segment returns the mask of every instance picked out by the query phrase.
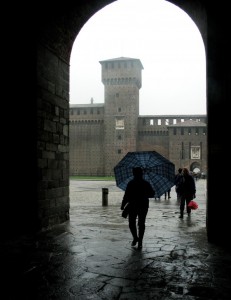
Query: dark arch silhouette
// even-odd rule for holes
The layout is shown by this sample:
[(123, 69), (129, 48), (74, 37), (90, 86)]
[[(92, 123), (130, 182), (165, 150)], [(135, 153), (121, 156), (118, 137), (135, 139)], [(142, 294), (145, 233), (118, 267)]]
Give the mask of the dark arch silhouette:
[[(6, 121), (2, 122), (2, 135), (3, 161), (5, 165), (3, 172), (4, 178), (3, 187), (6, 195), (3, 199), (1, 224), (2, 232), (13, 234), (29, 232), (33, 233), (52, 227), (69, 219), (69, 198), (68, 191), (69, 179), (68, 145), (69, 79), (69, 63), (72, 46), (78, 33), (91, 16), (105, 6), (114, 1), (108, 0), (91, 0), (87, 1), (71, 1), (67, 4), (59, 5), (55, 4), (49, 7), (45, 1), (35, 1), (33, 8), (20, 6), (14, 8), (8, 18), (15, 30), (14, 35), (11, 30), (5, 32), (3, 62), (2, 70), (5, 78), (2, 93), (2, 107), (3, 115), (7, 112), (13, 122), (12, 126)], [(206, 222), (208, 241), (223, 244), (227, 243), (230, 232), (229, 216), (230, 204), (227, 200), (227, 194), (222, 188), (225, 180), (217, 175), (222, 166), (227, 166), (227, 148), (225, 140), (221, 138), (221, 133), (228, 137), (226, 123), (227, 100), (230, 96), (230, 70), (227, 66), (230, 59), (230, 51), (227, 40), (230, 35), (228, 28), (228, 10), (223, 6), (206, 0), (190, 1), (175, 0), (170, 2), (182, 8), (193, 20), (197, 25), (201, 33), (205, 45), (207, 73), (208, 152), (207, 207)]]

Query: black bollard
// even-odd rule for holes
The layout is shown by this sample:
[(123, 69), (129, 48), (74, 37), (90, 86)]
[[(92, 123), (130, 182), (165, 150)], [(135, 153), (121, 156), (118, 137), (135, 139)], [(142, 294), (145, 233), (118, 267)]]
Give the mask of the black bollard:
[(108, 206), (108, 188), (102, 188), (102, 206)]

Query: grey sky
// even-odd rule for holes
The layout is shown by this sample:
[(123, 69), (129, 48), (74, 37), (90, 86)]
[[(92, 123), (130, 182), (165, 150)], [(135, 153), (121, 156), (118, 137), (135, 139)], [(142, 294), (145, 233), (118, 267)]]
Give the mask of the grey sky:
[(144, 68), (142, 72), (142, 87), (140, 91), (140, 115), (170, 114), (206, 114), (206, 93), (205, 48), (199, 30), (189, 16), (178, 7), (164, 0), (118, 0), (99, 11), (85, 24), (77, 37), (73, 46), (70, 63), (70, 104), (89, 104), (92, 97), (95, 103), (104, 103), (104, 88), (101, 82), (101, 66), (99, 61), (123, 56), (140, 59)]

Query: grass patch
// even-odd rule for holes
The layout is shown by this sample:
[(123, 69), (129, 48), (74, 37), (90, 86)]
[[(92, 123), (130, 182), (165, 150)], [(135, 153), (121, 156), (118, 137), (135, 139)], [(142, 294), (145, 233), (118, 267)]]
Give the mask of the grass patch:
[(70, 180), (91, 180), (89, 181), (93, 180), (92, 181), (94, 180), (105, 181), (115, 181), (115, 177), (113, 176), (102, 177), (98, 176), (70, 176), (70, 178), (69, 176)]

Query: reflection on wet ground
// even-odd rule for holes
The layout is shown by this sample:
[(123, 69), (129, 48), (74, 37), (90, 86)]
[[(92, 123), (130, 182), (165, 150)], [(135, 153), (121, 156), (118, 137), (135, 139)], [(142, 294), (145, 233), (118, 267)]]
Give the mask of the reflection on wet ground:
[[(231, 254), (226, 250), (208, 243), (206, 233), (205, 197), (206, 181), (199, 179), (196, 183), (199, 208), (192, 212), (191, 218), (185, 215), (184, 219), (179, 219), (179, 206), (173, 186), (170, 199), (165, 201), (163, 196), (160, 200), (151, 199), (142, 251), (130, 246), (131, 238), (127, 219), (122, 218), (120, 208), (123, 192), (115, 186), (115, 182), (97, 181), (70, 181), (70, 221), (51, 230), (40, 234), (36, 241), (25, 237), (24, 242), (3, 245), (5, 249), (4, 256), (5, 266), (4, 292), (8, 295), (4, 299), (58, 299), (62, 300), (71, 299), (81, 300), (92, 299), (96, 300), (155, 299), (161, 300), (182, 299), (210, 300), (215, 299), (230, 299), (231, 291)], [(102, 206), (102, 188), (108, 188), (108, 206)]]

